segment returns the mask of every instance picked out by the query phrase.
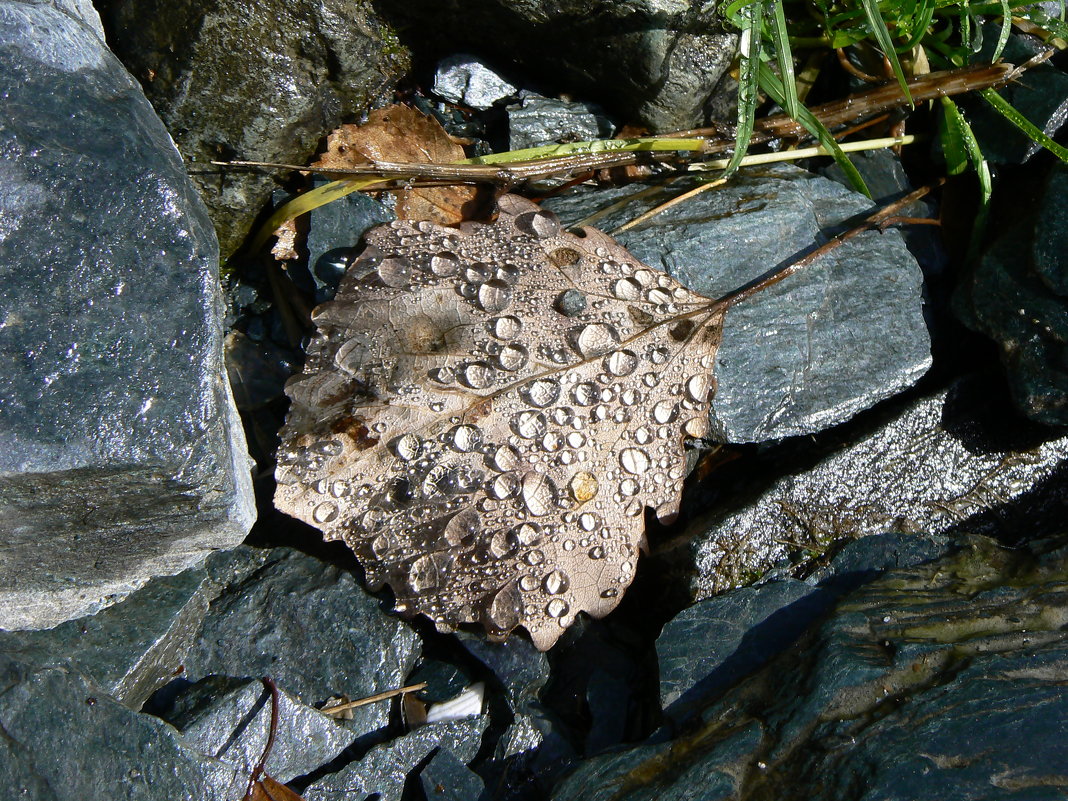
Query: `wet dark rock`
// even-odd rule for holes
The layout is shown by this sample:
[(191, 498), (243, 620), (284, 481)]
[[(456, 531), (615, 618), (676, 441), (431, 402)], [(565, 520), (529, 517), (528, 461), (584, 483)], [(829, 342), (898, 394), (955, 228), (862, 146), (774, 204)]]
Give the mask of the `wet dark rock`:
[[(921, 272), (896, 231), (864, 233), (788, 279), (732, 309), (727, 316), (714, 370), (718, 384), (712, 405), (712, 439), (729, 442), (756, 442), (815, 432), (842, 421), (913, 384), (930, 366), (929, 338), (922, 314)], [(871, 208), (870, 201), (827, 179), (790, 166), (743, 170), (732, 184), (693, 198), (616, 237), (638, 258), (673, 275), (690, 288), (709, 297), (719, 297), (796, 258), (842, 228), (842, 222)], [(571, 225), (637, 190), (631, 187), (613, 190), (575, 193), (550, 199), (543, 203)], [(636, 200), (596, 221), (607, 232), (690, 186), (678, 181), (667, 194)]]
[[(1068, 118), (1068, 75), (1048, 61), (1031, 68), (1022, 76), (996, 91), (1027, 119), (1048, 136), (1054, 137)], [(986, 102), (976, 97), (963, 101), (968, 119), (986, 159), (997, 164), (1020, 164), (1026, 162), (1043, 149)], [(1001, 58), (1006, 62), (1019, 65), (1044, 52), (1047, 46), (1038, 38), (1026, 35), (1010, 35)], [(983, 48), (974, 58), (975, 63), (990, 63), (1001, 25), (990, 22), (983, 26)]]
[(198, 634), (210, 600), (211, 586), (203, 569), (192, 569), (175, 576), (154, 579), (119, 603), (91, 616), (66, 622), (46, 631), (0, 632), (0, 652), (37, 665), (73, 665), (106, 693), (133, 709), (140, 709), (151, 694), (171, 680), (181, 668), (183, 658)]
[(290, 349), (281, 347), (265, 337), (257, 341), (247, 334), (232, 330), (226, 337), (225, 354), (227, 372), (237, 407), (240, 411), (254, 410), (282, 397), (285, 382), (301, 367), (299, 356)]
[(395, 215), (381, 203), (361, 192), (354, 192), (340, 199), (313, 210), (308, 216), (307, 246), (309, 254), (308, 262), (311, 278), (314, 283), (314, 302), (319, 303), (332, 299), (340, 280), (352, 258), (359, 253), (358, 243), (365, 232), (374, 226), (395, 219)]
[(1068, 204), (1064, 203), (1068, 189), (1068, 167), (1058, 162), (1024, 198), (1012, 197), (1014, 221), (1003, 224), (985, 249), (972, 274), (961, 283), (954, 306), (966, 325), (996, 340), (1016, 406), (1025, 414), (1043, 424), (1060, 426), (1068, 425), (1068, 299)]
[(519, 64), (557, 90), (606, 98), (624, 117), (662, 131), (691, 128), (704, 118), (704, 109), (735, 54), (736, 34), (725, 33), (714, 4), (695, 6), (670, 0), (637, 0), (623, 4), (608, 0), (548, 2), (541, 0), (419, 0), (381, 9), (402, 34), (412, 30), (412, 47), (440, 57), (461, 48), (499, 64)]
[[(1034, 534), (1041, 524), (1048, 534), (1064, 518), (1065, 502), (1057, 488), (1063, 486), (1062, 465), (1068, 456), (1068, 437), (1049, 439), (1049, 432), (1031, 431), (1026, 425), (1012, 424), (1011, 410), (996, 404), (986, 377), (958, 381), (951, 389), (912, 402), (874, 425), (874, 430), (812, 465), (784, 475), (754, 497), (739, 490), (740, 503), (721, 505), (713, 513), (695, 519), (686, 527), (690, 550), (685, 561), (696, 568), (689, 584), (692, 597), (699, 600), (736, 585), (782, 562), (802, 564), (820, 556), (835, 539), (861, 537), (893, 530), (916, 536), (922, 542), (925, 538), (962, 529), (996, 536), (1012, 541)], [(1016, 499), (1027, 507), (1017, 515), (1004, 508)]]
[(459, 54), (442, 60), (439, 64), (434, 77), (433, 90), (434, 94), (450, 102), (481, 110), (488, 109), (498, 102), (516, 94), (518, 90), (477, 57), (465, 54)]
[(37, 801), (58, 801), (65, 799), (123, 798), (138, 801), (156, 801), (163, 798), (193, 798), (208, 801), (231, 801), (243, 795), (248, 778), (229, 765), (193, 750), (173, 727), (151, 716), (137, 713), (109, 697), (103, 689), (72, 667), (32, 665), (6, 655), (0, 655), (0, 728), (5, 734), (0, 740), (0, 783), (5, 797)]
[(537, 650), (527, 638), (511, 637), (502, 642), (491, 642), (482, 637), (459, 631), (456, 635), (467, 651), (493, 672), (503, 686), (508, 704), (514, 713), (527, 709), (535, 701), (549, 678), (550, 668), (546, 654)]
[[(355, 4), (341, 0), (224, 0), (214, 3), (126, 0), (100, 0), (99, 5), (111, 46), (137, 77), (187, 160), (207, 170), (210, 160), (227, 159), (307, 163), (320, 139), (340, 123), (385, 97), (408, 68), (408, 56), (390, 28), (364, 3)], [(211, 171), (194, 177), (212, 215), (225, 260), (239, 247), (276, 185), (273, 177), (259, 174)]]
[(479, 801), (484, 798), (485, 786), (481, 778), (465, 766), (450, 750), (440, 750), (420, 773), (420, 779), (426, 798), (430, 801)]
[[(231, 547), (245, 537), (254, 516), (247, 450), (224, 376), (217, 244), (206, 213), (167, 134), (137, 84), (98, 37), (99, 21), (87, 3), (30, 3), (0, 2), (0, 90), (7, 109), (0, 144), (4, 157), (0, 212), (0, 357), (4, 364), (0, 393), (0, 628), (42, 628), (97, 610), (137, 589), (153, 576), (177, 573), (202, 561), (212, 549)], [(91, 16), (84, 21), (72, 15), (81, 9)]]
[[(185, 659), (185, 675), (191, 682), (213, 674), (237, 677), (270, 676), (305, 705), (316, 706), (336, 695), (355, 699), (401, 687), (419, 655), (418, 638), (408, 625), (385, 611), (381, 603), (360, 587), (350, 573), (286, 547), (264, 551), (243, 547), (231, 553), (228, 563), (212, 563), (224, 588), (211, 605), (200, 637)], [(357, 707), (346, 725), (361, 734), (376, 730), (389, 723), (389, 703)]]
[(302, 794), (306, 801), (335, 801), (340, 798), (360, 798), (377, 793), (380, 801), (400, 801), (408, 774), (434, 752), (450, 752), (460, 764), (466, 765), (474, 758), (480, 746), (482, 734), (487, 724), (486, 717), (478, 717), (453, 721), (429, 724), (382, 745), (374, 747), (361, 759), (311, 784)]
[[(167, 720), (182, 732), (186, 742), (197, 750), (235, 766), (241, 774), (248, 776), (261, 759), (268, 739), (272, 714), (271, 694), (260, 680), (237, 680), (214, 677), (200, 682), (184, 693), (175, 712)], [(280, 687), (278, 693), (278, 726), (264, 770), (275, 780), (285, 782), (310, 772), (334, 759), (356, 739), (356, 733), (340, 724), (331, 717), (304, 705)]]
[(892, 571), (845, 596), (829, 618), (747, 680), (701, 710), (700, 722), (672, 741), (655, 742), (586, 762), (557, 788), (553, 799), (692, 799), (698, 787), (702, 799), (749, 797), (822, 800), (860, 794), (865, 798), (908, 798), (942, 796), (964, 799), (1056, 797), (1067, 786), (1061, 772), (1050, 767), (1063, 762), (1062, 728), (1068, 705), (1063, 689), (1068, 665), (1068, 548), (1048, 542), (1021, 549), (1005, 550), (983, 538), (974, 538), (960, 552), (916, 567)]
[(533, 93), (522, 92), (519, 104), (508, 106), (509, 148), (515, 150), (551, 144), (610, 138), (616, 128), (598, 106), (588, 103), (568, 101), (544, 97)]

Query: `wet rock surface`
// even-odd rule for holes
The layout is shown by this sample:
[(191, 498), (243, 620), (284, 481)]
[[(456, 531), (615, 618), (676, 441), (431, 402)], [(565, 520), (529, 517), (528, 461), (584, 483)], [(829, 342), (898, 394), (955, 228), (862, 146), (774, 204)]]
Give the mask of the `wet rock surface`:
[(408, 68), (408, 53), (369, 5), (343, 2), (225, 0), (208, 6), (197, 2), (102, 0), (98, 3), (111, 47), (140, 81), (185, 159), (208, 172), (193, 176), (215, 222), (224, 260), (238, 249), (276, 185), (273, 178), (263, 174), (219, 173), (210, 170), (209, 161), (235, 159), (306, 164), (321, 139), (346, 118), (382, 99)]
[(588, 103), (572, 102), (543, 97), (533, 93), (523, 93), (518, 104), (508, 106), (509, 148), (515, 150), (549, 144), (611, 138), (615, 127), (599, 107)]
[(433, 88), (434, 94), (450, 102), (461, 103), (474, 109), (483, 110), (488, 109), (498, 102), (516, 94), (518, 89), (499, 75), (489, 66), (476, 57), (464, 54), (460, 54), (441, 60), (434, 77)]
[[(661, 737), (635, 749), (589, 761), (560, 785), (553, 798), (607, 798), (623, 790), (628, 798), (689, 798), (698, 780), (706, 798), (752, 797), (834, 798), (862, 787), (869, 797), (903, 798), (926, 794), (933, 787), (961, 798), (1028, 797), (1035, 787), (1055, 794), (1065, 778), (1049, 768), (1064, 758), (1058, 732), (1065, 709), (1059, 686), (1064, 680), (1067, 551), (1051, 542), (1020, 550), (1003, 550), (987, 539), (968, 539), (957, 553), (911, 568), (894, 570), (842, 597), (825, 621), (809, 629), (797, 646), (784, 651), (768, 665), (700, 707), (700, 721), (670, 741)], [(732, 614), (736, 592), (706, 604), (724, 615)], [(753, 591), (781, 593), (781, 587), (766, 585)], [(1036, 733), (1036, 741), (1012, 733)]]
[(519, 63), (546, 83), (557, 83), (557, 90), (580, 94), (594, 89), (627, 118), (635, 118), (659, 132), (694, 127), (704, 118), (704, 110), (734, 55), (736, 35), (724, 33), (713, 5), (696, 6), (661, 0), (642, 0), (621, 4), (608, 0), (551, 2), (421, 0), (381, 9), (418, 54), (443, 56), (460, 48), (503, 64)]
[(1042, 423), (1059, 426), (1068, 425), (1068, 371), (1063, 358), (1068, 341), (1068, 218), (1064, 200), (1068, 187), (1068, 168), (1058, 163), (1047, 175), (1030, 185), (1027, 199), (1015, 201), (1012, 213), (1015, 219), (996, 233), (971, 275), (960, 286), (954, 304), (964, 323), (996, 340), (1014, 399), (1021, 412)]
[(97, 609), (142, 586), (151, 576), (178, 572), (203, 560), (212, 548), (234, 547), (246, 534), (254, 516), (245, 443), (222, 371), (222, 343), (217, 244), (206, 214), (167, 133), (137, 85), (99, 38), (99, 21), (90, 7), (86, 21), (71, 15), (85, 6), (6, 2), (0, 5), (0, 82), (9, 117), (0, 136), (4, 173), (0, 233), (0, 352), (6, 365), (0, 386), (0, 628), (41, 628)]
[[(864, 233), (798, 274), (732, 309), (726, 317), (714, 371), (718, 385), (712, 403), (710, 439), (727, 442), (756, 442), (814, 432), (840, 422), (913, 384), (931, 366), (930, 342), (922, 312), (922, 273), (897, 232)], [(637, 226), (614, 236), (639, 259), (670, 274), (695, 291), (712, 298), (723, 296), (791, 261), (846, 227), (842, 222), (869, 209), (870, 202), (832, 182), (791, 166), (744, 169), (737, 180), (717, 191), (704, 193)], [(636, 191), (634, 187), (553, 197), (544, 203), (570, 226)], [(666, 199), (655, 196), (641, 198), (596, 220), (596, 227), (609, 231)], [(681, 192), (687, 185), (677, 185), (672, 193)]]
[[(1013, 541), (1039, 533), (1056, 534), (1066, 507), (1059, 491), (1068, 452), (1068, 438), (1013, 418), (1010, 406), (994, 403), (993, 377), (977, 375), (934, 395), (915, 400), (873, 424), (874, 429), (809, 466), (787, 473), (754, 495), (752, 489), (721, 487), (725, 497), (737, 492), (737, 506), (727, 503), (687, 524), (687, 555), (681, 559), (694, 568), (688, 587), (693, 599), (707, 598), (773, 566), (808, 561), (824, 552), (831, 541), (896, 530), (928, 537), (964, 529)], [(1020, 519), (1011, 512), (1013, 500), (1021, 502), (1028, 512)], [(1000, 513), (993, 510), (1003, 505), (1009, 508)]]

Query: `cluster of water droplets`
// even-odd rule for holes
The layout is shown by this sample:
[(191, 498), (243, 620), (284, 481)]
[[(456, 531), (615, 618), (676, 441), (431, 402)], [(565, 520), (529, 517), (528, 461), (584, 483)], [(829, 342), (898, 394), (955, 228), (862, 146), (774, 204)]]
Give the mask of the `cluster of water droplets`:
[(600, 616), (610, 610), (632, 580), (646, 506), (669, 513), (677, 506), (685, 466), (682, 439), (705, 434), (713, 350), (692, 345), (701, 334), (701, 300), (669, 277), (641, 265), (611, 240), (592, 231), (582, 238), (563, 232), (556, 218), (517, 198), (505, 198), (497, 224), (444, 228), (429, 224), (394, 223), (371, 232), (368, 248), (344, 281), (335, 301), (316, 310), (320, 334), (309, 350), (309, 365), (290, 391), (295, 403), (279, 455), (279, 505), (354, 547), (372, 584), (391, 583), (401, 609), (427, 614), (443, 628), (479, 620), (499, 635), (523, 625), (546, 648), (581, 609)]

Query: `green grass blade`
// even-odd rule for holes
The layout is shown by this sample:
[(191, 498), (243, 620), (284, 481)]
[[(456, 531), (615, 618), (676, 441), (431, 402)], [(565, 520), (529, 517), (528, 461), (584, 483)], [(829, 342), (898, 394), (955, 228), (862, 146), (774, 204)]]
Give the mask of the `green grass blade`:
[(735, 150), (724, 176), (729, 176), (737, 170), (747, 151), (752, 134), (759, 93), (759, 78), (761, 65), (761, 30), (767, 0), (757, 0), (751, 4), (738, 8), (737, 19), (741, 26), (739, 45), (739, 66), (738, 109)]
[(1002, 97), (992, 87), (980, 91), (981, 96), (1006, 119), (1020, 130), (1033, 141), (1041, 145), (1051, 152), (1064, 163), (1068, 164), (1068, 150), (1058, 144), (1025, 117)]
[(910, 107), (914, 106), (908, 87), (907, 81), (895, 48), (878, 6), (878, 0), (861, 0), (861, 4), (871, 33), (878, 43), (880, 48), (888, 59), (895, 76)]
[(796, 119), (798, 115), (800, 103), (797, 92), (797, 88), (793, 62), (793, 53), (789, 42), (783, 0), (771, 0), (769, 10), (771, 38), (775, 49), (776, 60), (778, 65), (785, 92), (785, 101), (784, 109), (790, 116)]
[(940, 139), (946, 162), (948, 175), (959, 175), (967, 169), (969, 158), (969, 147), (965, 140), (971, 135), (971, 130), (956, 104), (949, 97), (942, 97), (941, 101), (943, 113), (940, 119)]
[[(871, 198), (870, 192), (856, 168), (846, 155), (828, 130), (803, 104), (799, 109), (797, 120), (827, 149), (846, 176), (853, 188)], [(783, 105), (785, 99), (784, 92), (780, 79), (766, 64), (761, 64), (759, 74), (761, 87), (779, 104)]]
[(936, 0), (923, 0), (918, 5), (917, 11), (913, 18), (912, 34), (909, 40), (903, 46), (898, 48), (898, 52), (903, 53), (911, 51), (927, 34), (933, 20), (936, 9)]
[(998, 40), (991, 58), (991, 62), (997, 62), (1000, 58), (1008, 41), (1011, 28), (1011, 22), (1012, 12), (1008, 0), (1001, 0), (1002, 14), (1002, 18), (1001, 27)]

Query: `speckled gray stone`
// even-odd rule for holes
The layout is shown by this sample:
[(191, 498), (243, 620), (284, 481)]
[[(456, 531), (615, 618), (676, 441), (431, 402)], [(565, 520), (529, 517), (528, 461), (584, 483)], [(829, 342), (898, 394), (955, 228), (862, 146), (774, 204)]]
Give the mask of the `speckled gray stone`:
[(210, 166), (209, 161), (236, 159), (307, 164), (323, 136), (375, 102), (391, 97), (393, 85), (409, 68), (408, 52), (368, 3), (345, 0), (220, 0), (208, 4), (192, 0), (100, 0), (98, 4), (110, 44), (139, 80), (187, 160), (196, 164), (194, 180), (204, 198), (216, 227), (224, 260), (236, 252), (276, 186), (275, 176), (265, 173), (220, 172)]
[[(991, 403), (982, 379), (976, 379), (910, 404), (868, 434), (811, 467), (779, 478), (756, 498), (748, 498), (742, 507), (719, 509), (710, 516), (698, 517), (686, 527), (695, 570), (689, 587), (693, 598), (702, 599), (735, 585), (741, 576), (761, 573), (787, 556), (791, 548), (807, 548), (817, 553), (836, 538), (853, 538), (894, 530), (920, 535), (936, 534), (958, 527), (1013, 539), (1026, 535), (1041, 515), (1055, 527), (1068, 508), (1056, 486), (1044, 496), (1036, 491), (1059, 471), (1068, 456), (1068, 437), (998, 442), (998, 431), (972, 422), (977, 408)], [(1015, 499), (1026, 497), (1033, 514), (1014, 526), (1011, 513), (1000, 511)], [(991, 422), (1007, 431), (1010, 418), (1007, 408)]]
[(435, 73), (433, 87), (434, 94), (446, 100), (481, 110), (489, 109), (497, 102), (516, 94), (517, 87), (508, 82), (477, 57), (465, 54), (460, 54), (441, 60)]
[(133, 801), (158, 801), (162, 799), (196, 799), (200, 801), (233, 801), (243, 795), (248, 778), (227, 764), (190, 748), (173, 727), (151, 716), (135, 712), (111, 698), (76, 669), (60, 665), (33, 667), (6, 656), (0, 656), (0, 788), (1, 797), (26, 801), (66, 801), (70, 799), (129, 799)]
[(108, 694), (133, 709), (140, 709), (152, 693), (174, 678), (188, 649), (198, 635), (213, 589), (204, 569), (191, 569), (176, 576), (155, 578), (119, 603), (91, 616), (66, 622), (49, 630), (0, 632), (0, 652), (40, 665), (73, 664)]
[[(266, 552), (242, 546), (230, 555), (229, 580), (219, 576), (224, 588), (211, 605), (200, 636), (185, 658), (185, 676), (194, 681), (213, 674), (237, 677), (270, 676), (305, 705), (317, 706), (331, 697), (343, 695), (354, 699), (401, 687), (419, 655), (419, 639), (406, 623), (385, 611), (381, 603), (362, 589), (350, 573), (294, 550), (280, 547)], [(346, 725), (362, 735), (378, 729), (390, 722), (390, 702), (357, 707)], [(213, 572), (222, 570), (222, 564), (212, 563)], [(252, 569), (243, 569), (240, 563), (248, 561)]]
[(231, 547), (243, 539), (254, 519), (249, 460), (224, 373), (217, 245), (208, 217), (166, 132), (138, 86), (99, 38), (99, 20), (82, 21), (70, 13), (86, 4), (29, 3), (0, 1), (0, 96), (5, 97), (0, 142), (0, 359), (6, 365), (0, 376), (0, 628), (40, 628), (95, 611), (143, 585), (151, 576), (179, 572), (203, 560), (212, 549)]
[(430, 762), (420, 773), (420, 781), (428, 801), (480, 801), (485, 791), (484, 783), (478, 775), (469, 769), (449, 750), (442, 750), (433, 756)]
[(509, 148), (515, 150), (556, 143), (565, 143), (609, 138), (613, 135), (615, 127), (598, 106), (588, 103), (547, 98), (533, 93), (523, 92), (520, 102), (507, 107), (509, 131)]
[[(268, 738), (272, 713), (270, 693), (260, 680), (238, 680), (225, 690), (211, 679), (201, 702), (168, 719), (182, 732), (187, 743), (203, 753), (210, 754), (236, 767), (241, 773), (248, 775), (260, 761)], [(302, 704), (283, 689), (278, 690), (278, 726), (265, 769), (274, 780), (285, 782), (310, 772), (334, 759), (356, 739), (356, 733), (341, 725), (332, 718)]]
[(459, 720), (429, 724), (389, 742), (371, 749), (362, 759), (313, 783), (302, 793), (306, 801), (339, 801), (376, 794), (380, 801), (400, 801), (408, 774), (436, 749), (448, 751), (462, 764), (470, 762), (478, 751), (488, 719), (483, 716)]
[[(896, 231), (863, 233), (793, 276), (728, 311), (714, 370), (718, 384), (711, 407), (712, 439), (729, 442), (758, 442), (814, 432), (838, 423), (913, 384), (931, 364), (929, 338), (922, 312), (922, 273)], [(670, 274), (695, 291), (714, 299), (740, 288), (826, 240), (844, 221), (871, 208), (869, 200), (827, 179), (789, 165), (743, 170), (730, 185), (691, 198), (637, 227), (619, 233), (616, 238), (639, 259)], [(544, 204), (570, 225), (636, 191), (636, 187), (594, 192), (580, 192), (548, 199)], [(640, 199), (596, 221), (596, 227), (610, 231), (691, 185), (680, 181), (662, 195)]]

